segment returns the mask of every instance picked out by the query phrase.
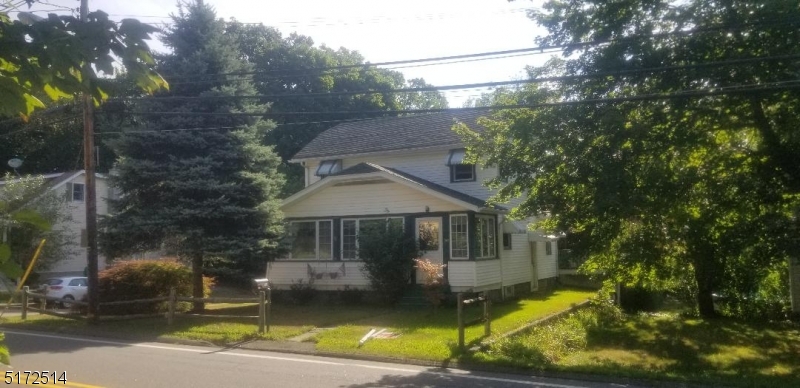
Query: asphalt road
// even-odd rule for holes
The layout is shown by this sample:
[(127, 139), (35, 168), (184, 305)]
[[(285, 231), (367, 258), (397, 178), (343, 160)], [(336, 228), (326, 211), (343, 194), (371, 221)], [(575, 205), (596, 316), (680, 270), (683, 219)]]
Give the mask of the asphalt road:
[(623, 384), (607, 384), (540, 378), (517, 375), (487, 373), (406, 365), (233, 349), (226, 349), (153, 343), (106, 340), (11, 330), (5, 332), (14, 371), (66, 371), (69, 385), (85, 388), (96, 387), (176, 387), (181, 386), (204, 387), (336, 387), (344, 388), (377, 387), (536, 387), (559, 388), (598, 387), (628, 387)]

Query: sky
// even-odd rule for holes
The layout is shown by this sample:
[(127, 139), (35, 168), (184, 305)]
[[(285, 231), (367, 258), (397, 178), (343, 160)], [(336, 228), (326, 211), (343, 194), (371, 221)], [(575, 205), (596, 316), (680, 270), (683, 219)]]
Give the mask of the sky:
[[(342, 47), (360, 52), (370, 63), (508, 50), (535, 47), (535, 37), (545, 32), (527, 17), (526, 11), (541, 5), (542, 0), (397, 0), (205, 0), (216, 9), (218, 17), (248, 23), (261, 23), (278, 28), (285, 36), (293, 32), (312, 37), (317, 45), (325, 45), (335, 49)], [(422, 77), (429, 83), (437, 86), (523, 79), (525, 65), (541, 65), (551, 54), (538, 54), (432, 66), (397, 68), (408, 79)], [(157, 25), (170, 22), (169, 15), (177, 12), (176, 2), (168, 0), (89, 0), (89, 10), (103, 10), (116, 20), (129, 17)], [(44, 16), (47, 11), (64, 14), (79, 6), (79, 0), (42, 0), (32, 10), (36, 15)], [(468, 98), (479, 96), (480, 90), (457, 90), (446, 93), (451, 107), (461, 106)], [(158, 51), (166, 50), (159, 42), (151, 42), (151, 47)]]

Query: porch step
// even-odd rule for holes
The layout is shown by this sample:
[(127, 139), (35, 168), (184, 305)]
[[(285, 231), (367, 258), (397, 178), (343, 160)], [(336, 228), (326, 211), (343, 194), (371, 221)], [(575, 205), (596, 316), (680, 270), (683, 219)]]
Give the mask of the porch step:
[(411, 307), (416, 308), (421, 307), (425, 307), (430, 305), (427, 299), (421, 286), (419, 285), (413, 285), (406, 290), (403, 296), (396, 306), (400, 307), (409, 308)]

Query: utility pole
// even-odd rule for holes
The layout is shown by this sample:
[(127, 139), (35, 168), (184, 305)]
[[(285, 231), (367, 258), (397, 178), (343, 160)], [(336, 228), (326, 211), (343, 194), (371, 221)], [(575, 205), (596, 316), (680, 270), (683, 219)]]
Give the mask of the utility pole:
[[(83, 94), (83, 119), (84, 123), (83, 144), (85, 179), (85, 196), (86, 218), (87, 246), (88, 298), (88, 318), (90, 322), (96, 322), (98, 318), (99, 297), (98, 282), (98, 259), (97, 236), (97, 215), (96, 194), (94, 144), (94, 104), (91, 92), (87, 89)], [(88, 22), (88, 0), (81, 0), (80, 14), (82, 22)], [(85, 62), (84, 69), (88, 69), (91, 64)], [(83, 77), (87, 77), (90, 72), (84, 71)], [(85, 86), (89, 80), (83, 79)]]

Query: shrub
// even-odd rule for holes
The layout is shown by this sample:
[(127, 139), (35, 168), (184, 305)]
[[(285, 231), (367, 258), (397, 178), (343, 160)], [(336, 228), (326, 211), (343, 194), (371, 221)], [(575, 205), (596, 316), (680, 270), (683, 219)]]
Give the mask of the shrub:
[(307, 282), (300, 278), (297, 282), (293, 282), (288, 293), (288, 298), (290, 303), (298, 305), (304, 305), (308, 304), (315, 299), (317, 292), (314, 286), (314, 277), (310, 276)]
[[(190, 268), (173, 259), (121, 261), (99, 273), (99, 289), (100, 303), (105, 302), (155, 298), (168, 296), (172, 287), (176, 287), (178, 295), (192, 295), (192, 272)], [(104, 315), (111, 314), (132, 314), (155, 313), (167, 310), (167, 301), (157, 303), (141, 303), (107, 306), (100, 306), (100, 313)], [(209, 297), (213, 283), (212, 278), (204, 277), (204, 296)], [(191, 307), (191, 303), (179, 303), (178, 311), (188, 311)]]
[(372, 288), (382, 299), (385, 303), (394, 304), (401, 298), (411, 280), (413, 272), (413, 259), (419, 256), (419, 249), (416, 241), (413, 236), (406, 234), (401, 225), (388, 224), (364, 229), (359, 236), (359, 257), (364, 263), (364, 272), (369, 281)]
[(426, 297), (436, 311), (445, 298), (445, 292), (447, 287), (447, 283), (446, 279), (443, 275), (443, 268), (447, 265), (433, 263), (429, 260), (425, 259), (414, 259), (415, 264), (415, 268), (423, 273), (424, 279), (423, 289)]
[(338, 297), (340, 302), (344, 304), (351, 305), (362, 304), (364, 297), (364, 290), (356, 288), (350, 288), (349, 286), (345, 286), (344, 289), (338, 290)]

